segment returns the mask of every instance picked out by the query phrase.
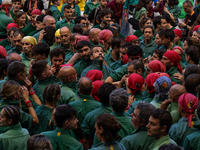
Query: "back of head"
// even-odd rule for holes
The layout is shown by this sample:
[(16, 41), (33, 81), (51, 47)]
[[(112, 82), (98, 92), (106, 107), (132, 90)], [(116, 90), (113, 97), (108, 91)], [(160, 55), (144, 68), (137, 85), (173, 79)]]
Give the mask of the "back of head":
[(134, 66), (134, 70), (142, 69), (142, 73), (143, 72), (145, 71), (144, 64), (139, 60), (135, 60), (131, 61), (128, 65), (128, 66), (132, 66), (133, 65)]
[(86, 18), (82, 16), (78, 16), (74, 19), (75, 23), (76, 24), (82, 23), (81, 22), (81, 20), (86, 20)]
[(24, 73), (25, 71), (25, 67), (27, 66), (23, 63), (18, 61), (15, 61), (10, 64), (9, 65), (7, 69), (7, 71), (9, 79), (15, 79), (19, 73)]
[(48, 62), (44, 60), (40, 60), (35, 63), (33, 65), (31, 69), (31, 70), (33, 74), (34, 75), (38, 78), (40, 78), (42, 74), (45, 70), (46, 68), (47, 70), (47, 66)]
[(128, 95), (126, 91), (126, 90), (123, 89), (123, 88), (119, 88), (114, 90), (110, 93), (109, 101), (110, 101), (111, 108), (112, 107), (115, 112), (124, 112), (124, 111), (128, 105)]
[(158, 150), (182, 150), (184, 149), (174, 144), (165, 144), (161, 146), (160, 147)]
[(43, 22), (43, 20), (46, 15), (42, 14), (36, 17), (36, 21)]
[(164, 19), (168, 22), (166, 23), (170, 23), (171, 19), (170, 20), (170, 16), (167, 12), (163, 12), (161, 15), (163, 19)]
[(199, 75), (194, 73), (195, 74), (191, 74), (186, 78), (185, 83), (185, 87), (187, 92), (189, 93), (193, 93), (197, 91), (197, 88), (200, 84), (200, 79)]
[(119, 34), (121, 30), (121, 28), (118, 23), (112, 23), (110, 26), (116, 29)]
[(82, 35), (83, 33), (83, 27), (85, 27), (85, 25), (83, 24), (75, 24), (73, 27), (73, 31), (72, 29), (73, 33), (78, 33)]
[(98, 96), (101, 103), (107, 105), (105, 104), (109, 104), (109, 96), (112, 91), (116, 89), (114, 85), (110, 83), (104, 83), (103, 86), (102, 84), (98, 90)]
[(55, 34), (56, 30), (54, 27), (50, 26), (46, 26), (45, 28), (44, 26), (44, 29), (46, 33), (43, 37), (43, 40), (47, 43), (54, 43), (55, 38)]
[(198, 65), (199, 63), (199, 48), (195, 46), (190, 46), (185, 50), (185, 54), (189, 56), (190, 56), (190, 58), (194, 63)]
[(41, 43), (39, 43), (35, 45), (32, 49), (33, 54), (38, 54), (43, 55), (44, 53), (47, 58), (50, 52), (50, 49), (49, 45), (43, 42)]
[(136, 45), (133, 45), (129, 46), (127, 51), (127, 55), (134, 56), (142, 56), (143, 52), (142, 48), (140, 46)]
[(112, 49), (116, 48), (114, 47), (120, 48), (120, 45), (125, 42), (124, 38), (120, 37), (114, 37), (111, 42)]
[(30, 137), (29, 137), (27, 145), (27, 150), (37, 150), (35, 149), (40, 150), (53, 150), (50, 140), (48, 138), (41, 134), (36, 134), (32, 136)]
[(153, 19), (153, 23), (155, 30), (157, 28), (157, 24), (161, 25), (161, 21), (162, 17), (161, 16), (157, 16)]
[(59, 105), (55, 107), (56, 111), (54, 115), (55, 120), (56, 124), (57, 127), (61, 128), (63, 127), (66, 120), (70, 120), (75, 116), (76, 116), (77, 111), (73, 108), (72, 107), (65, 104), (61, 105)]
[(199, 74), (200, 74), (200, 70), (199, 66), (195, 64), (190, 64), (192, 65), (188, 65), (185, 70), (184, 75), (184, 80), (186, 80), (186, 79), (189, 75), (194, 73)]
[(79, 79), (78, 84), (79, 92), (84, 95), (90, 95), (92, 91), (93, 87), (92, 82), (89, 78), (85, 77), (83, 77)]
[(159, 59), (161, 60), (163, 55), (166, 51), (165, 49), (157, 49), (157, 48), (153, 50), (153, 52), (159, 55)]

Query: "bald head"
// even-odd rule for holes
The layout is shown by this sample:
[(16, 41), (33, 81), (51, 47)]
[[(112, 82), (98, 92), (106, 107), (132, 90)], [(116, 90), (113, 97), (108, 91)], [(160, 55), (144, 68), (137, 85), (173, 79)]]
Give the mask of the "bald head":
[(86, 95), (90, 95), (92, 91), (93, 87), (92, 82), (89, 78), (85, 77), (83, 77), (79, 79), (78, 84), (78, 88), (80, 93)]
[(9, 60), (15, 60), (13, 59), (17, 60), (22, 61), (21, 56), (19, 54), (15, 53), (10, 53), (8, 57)]
[(70, 29), (67, 27), (65, 26), (61, 28), (60, 31), (61, 40), (64, 45), (66, 45), (70, 43), (70, 39), (71, 33)]
[(64, 32), (70, 32), (71, 33), (70, 29), (66, 26), (62, 27), (60, 30), (60, 34)]
[(169, 93), (170, 98), (172, 98), (174, 102), (178, 102), (178, 98), (184, 93), (186, 93), (186, 90), (184, 86), (179, 84), (176, 84), (174, 85), (170, 88)]
[(63, 83), (67, 83), (71, 82), (76, 81), (76, 71), (73, 67), (69, 66), (64, 66), (66, 67), (62, 67), (59, 72), (59, 75), (58, 75), (60, 79), (61, 79)]
[(49, 26), (51, 26), (55, 28), (55, 24), (56, 22), (54, 18), (55, 17), (53, 17), (49, 15), (48, 15), (44, 17), (43, 22), (44, 27)]
[(96, 28), (92, 28), (89, 33), (89, 36), (92, 36), (97, 34), (97, 35), (102, 31), (100, 29)]
[(93, 45), (98, 45), (99, 37), (99, 33), (102, 31), (100, 29), (96, 28), (92, 28), (89, 33), (90, 40), (95, 44)]

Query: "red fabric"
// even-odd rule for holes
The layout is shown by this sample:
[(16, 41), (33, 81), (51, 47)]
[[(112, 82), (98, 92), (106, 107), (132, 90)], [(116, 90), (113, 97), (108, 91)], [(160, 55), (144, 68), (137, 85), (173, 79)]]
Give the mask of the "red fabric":
[[(166, 73), (157, 73), (161, 76), (159, 77), (165, 76), (169, 78), (171, 80), (171, 77)], [(174, 84), (175, 86), (176, 82), (171, 81), (173, 86)]]
[(200, 25), (196, 25), (193, 29), (193, 32), (199, 29), (197, 28), (200, 28)]
[(188, 123), (188, 127), (191, 127), (191, 123), (192, 119), (194, 116), (195, 109), (196, 109), (198, 105), (198, 101), (197, 97), (196, 97), (193, 95), (189, 93), (185, 93), (183, 94), (179, 97), (178, 102), (180, 106), (183, 110), (184, 111), (188, 113), (187, 116)]
[(151, 61), (148, 65), (150, 68), (151, 70), (152, 68), (153, 72), (165, 72), (166, 68), (166, 66), (161, 62), (157, 60), (155, 60)]
[(0, 58), (5, 58), (6, 60), (7, 53), (6, 49), (2, 46), (0, 46)]
[(109, 38), (113, 36), (112, 32), (110, 30), (106, 29), (102, 30), (99, 34), (99, 44), (100, 42), (103, 46), (104, 44), (104, 42), (109, 39)]
[(178, 35), (182, 40), (182, 30), (179, 29), (175, 29), (173, 30), (176, 35)]
[(86, 41), (90, 42), (90, 40), (88, 36), (80, 36), (75, 40), (75, 44), (77, 44), (81, 41)]
[(6, 28), (6, 30), (10, 29), (12, 27), (18, 27), (16, 28), (20, 29), (18, 25), (15, 23), (9, 23)]
[(172, 49), (174, 52), (175, 49), (179, 49), (181, 53), (181, 57), (183, 54), (183, 50), (180, 46), (176, 46)]
[(180, 57), (178, 53), (174, 51), (168, 51), (166, 52), (165, 52), (163, 56), (167, 57), (174, 65), (176, 67), (177, 67), (178, 70), (181, 74), (182, 72), (182, 67), (180, 65)]
[(60, 70), (62, 67), (69, 66), (73, 67), (73, 64), (63, 64), (65, 65), (60, 65)]
[(132, 35), (128, 36), (125, 40), (127, 42), (131, 42), (133, 40), (138, 39), (138, 37), (134, 35)]
[(127, 53), (123, 58), (123, 65), (128, 63), (129, 61)]
[(103, 81), (99, 80), (97, 80), (92, 83), (93, 85), (92, 96), (94, 99), (95, 100), (99, 101), (98, 94), (98, 89), (99, 89), (102, 84), (103, 86)]
[(116, 0), (113, 1), (111, 1), (107, 3), (107, 7), (111, 9), (113, 11), (115, 18), (114, 16), (115, 20), (120, 19), (122, 19), (123, 3), (119, 4), (116, 4)]
[(40, 15), (43, 13), (38, 9), (35, 9), (31, 12), (31, 15), (37, 14)]
[(131, 88), (132, 94), (135, 95), (135, 93), (141, 91), (142, 87), (143, 89), (144, 80), (142, 76), (138, 74), (134, 73), (130, 75), (128, 79), (128, 87)]
[(86, 78), (87, 76), (90, 80), (91, 78), (92, 83), (93, 82), (97, 80), (101, 80), (101, 79), (103, 75), (103, 73), (101, 71), (97, 70), (91, 70), (86, 74)]
[(155, 92), (155, 89), (153, 85), (155, 82), (155, 81), (161, 76), (156, 73), (152, 73), (146, 76), (148, 77), (145, 78), (145, 82), (150, 89), (149, 88), (149, 93), (151, 93)]

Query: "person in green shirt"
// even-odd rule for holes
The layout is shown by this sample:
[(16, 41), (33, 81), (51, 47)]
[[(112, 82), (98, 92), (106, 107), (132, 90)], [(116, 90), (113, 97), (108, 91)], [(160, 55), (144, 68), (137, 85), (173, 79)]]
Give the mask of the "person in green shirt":
[(29, 133), (27, 129), (22, 128), (20, 122), (19, 124), (20, 118), (20, 112), (18, 108), (14, 106), (6, 106), (1, 110), (0, 123), (1, 127), (5, 127), (7, 128), (4, 132), (0, 134), (0, 149), (9, 149), (22, 150), (26, 150), (27, 146), (27, 142), (29, 137)]
[(97, 46), (93, 46), (90, 51), (90, 59), (92, 60), (92, 64), (83, 70), (81, 74), (81, 77), (85, 77), (88, 71), (96, 69), (102, 71), (104, 80), (106, 80), (106, 78), (114, 71), (111, 68), (103, 64), (104, 58), (103, 50), (100, 46), (96, 45)]
[(85, 117), (82, 123), (81, 128), (83, 131), (83, 144), (85, 149), (88, 149), (89, 147), (90, 139), (93, 139), (95, 132), (95, 123), (96, 119), (99, 115), (107, 113), (111, 113), (112, 112), (112, 108), (109, 104), (109, 96), (112, 91), (115, 90), (115, 86), (113, 84), (109, 83), (104, 83), (98, 90), (98, 96), (100, 103), (101, 101), (101, 106), (98, 108), (88, 113)]
[(26, 65), (27, 74), (29, 73), (30, 67), (30, 62), (32, 58), (32, 50), (33, 46), (37, 44), (37, 43), (36, 39), (30, 36), (25, 36), (22, 40), (22, 49), (23, 53), (20, 54), (21, 58), (22, 58), (22, 62)]
[(155, 142), (154, 142), (150, 145), (148, 149), (151, 150), (158, 150), (160, 146), (164, 145), (165, 144), (173, 144), (177, 145), (176, 142), (171, 139), (170, 138), (168, 133), (170, 128), (172, 125), (172, 118), (169, 112), (163, 109), (155, 109), (151, 114), (149, 118), (149, 122), (146, 127), (147, 127), (148, 135), (155, 138)]
[(98, 45), (99, 38), (99, 34), (101, 31), (101, 29), (97, 28), (92, 28), (89, 33), (90, 42), (91, 46)]
[(66, 5), (64, 8), (64, 19), (63, 19), (60, 21), (56, 23), (56, 30), (61, 28), (65, 26), (69, 27), (72, 32), (73, 27), (75, 24), (74, 19), (73, 21), (72, 16), (73, 12), (72, 9), (70, 5)]
[(81, 143), (71, 136), (69, 130), (77, 129), (78, 127), (77, 122), (78, 124), (78, 120), (76, 117), (77, 111), (73, 108), (72, 108), (65, 104), (61, 105), (60, 105), (55, 108), (55, 112), (53, 115), (54, 120), (57, 127), (56, 129), (52, 131), (43, 132), (40, 134), (42, 134), (48, 138), (51, 142), (53, 149), (53, 150), (57, 150), (57, 149), (61, 150), (72, 149), (80, 150), (84, 150), (83, 146)]
[(148, 25), (151, 25), (151, 20), (148, 18), (144, 18), (140, 20), (139, 23), (140, 29), (135, 31), (134, 34), (136, 36), (139, 38), (140, 37), (143, 35), (143, 28)]
[(52, 75), (51, 68), (48, 63), (48, 62), (44, 60), (40, 60), (33, 64), (33, 65), (31, 69), (32, 72), (34, 76), (36, 76), (38, 80), (36, 83), (33, 87), (34, 90), (36, 94), (41, 101), (43, 103), (44, 103), (43, 98), (43, 92), (46, 86), (50, 84), (55, 84), (59, 81), (56, 77)]
[(148, 147), (156, 140), (152, 137), (149, 137), (147, 133), (147, 129), (146, 126), (149, 122), (149, 118), (151, 113), (156, 109), (152, 104), (146, 103), (141, 103), (137, 104), (135, 109), (133, 113), (131, 113), (132, 120), (131, 118), (131, 120), (133, 125), (135, 129), (131, 135), (128, 135), (121, 140), (120, 143), (121, 143), (127, 148), (125, 149), (134, 150), (142, 149), (144, 150), (148, 149)]
[(60, 6), (61, 1), (59, 0), (52, 0), (53, 5), (51, 5), (49, 9), (51, 10), (52, 14), (52, 15), (55, 19), (55, 20), (57, 23), (60, 19), (60, 12), (58, 8), (56, 7), (59, 6)]
[(168, 5), (166, 7), (165, 9), (164, 7), (164, 11), (168, 13), (170, 16), (171, 21), (174, 22), (178, 19), (181, 13), (181, 8), (178, 6), (179, 2), (178, 0), (171, 0), (167, 1)]
[(195, 46), (189, 46), (185, 51), (185, 56), (186, 54), (185, 59), (186, 57), (186, 62), (189, 64), (194, 64), (198, 65), (199, 63), (199, 56), (197, 50), (199, 49)]
[(90, 14), (93, 9), (99, 7), (100, 7), (100, 5), (98, 1), (96, 0), (91, 0), (87, 2), (86, 1), (84, 8), (84, 14), (83, 12), (84, 16), (84, 17), (88, 18), (88, 14)]
[(98, 116), (96, 120), (95, 126), (96, 132), (96, 136), (97, 134), (98, 139), (101, 143), (96, 145), (92, 148), (89, 150), (103, 150), (101, 149), (108, 150), (112, 149), (115, 150), (125, 150), (127, 149), (123, 146), (124, 145), (114, 140), (116, 140), (120, 137), (118, 133), (118, 132), (122, 127), (121, 125), (113, 115), (109, 114), (103, 114), (99, 116)]
[(91, 112), (91, 111), (100, 107), (102, 105), (99, 102), (94, 100), (91, 95), (92, 95), (92, 89), (93, 87), (92, 82), (89, 78), (85, 77), (83, 77), (79, 79), (78, 84), (78, 88), (80, 95), (80, 99), (77, 100), (73, 102), (70, 102), (69, 105), (73, 108), (77, 110), (77, 114), (76, 116), (79, 121), (79, 122), (81, 125), (87, 113)]

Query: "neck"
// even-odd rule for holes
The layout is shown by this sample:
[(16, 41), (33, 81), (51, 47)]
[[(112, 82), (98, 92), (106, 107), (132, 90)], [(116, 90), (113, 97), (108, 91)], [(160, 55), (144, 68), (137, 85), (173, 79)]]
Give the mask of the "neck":
[(148, 45), (152, 42), (152, 39), (145, 39), (145, 44)]
[(71, 46), (68, 42), (67, 44), (63, 44), (64, 48), (69, 49), (71, 48)]
[(103, 10), (104, 9), (100, 4), (100, 9)]
[(168, 29), (171, 29), (172, 27), (172, 26), (169, 22), (168, 24)]
[(31, 51), (29, 52), (24, 54), (30, 59), (32, 59), (32, 52)]
[(55, 107), (51, 104), (48, 103), (44, 106), (46, 106), (53, 109)]
[(106, 28), (108, 26), (102, 22), (101, 21), (100, 27), (102, 28)]
[(170, 42), (167, 47), (167, 51), (171, 50), (172, 47), (174, 43), (172, 42)]
[(107, 51), (109, 47), (109, 45), (108, 44), (104, 44), (104, 49), (107, 53)]
[[(75, 5), (73, 3), (69, 4), (68, 2), (68, 5), (73, 6)], [(73, 8), (73, 7), (72, 6), (72, 8)]]
[(190, 64), (188, 65), (195, 64), (194, 61), (190, 60), (189, 61), (188, 63)]
[(15, 14), (20, 10), (17, 11), (13, 10), (13, 14), (17, 15)]
[(112, 57), (115, 61), (119, 60), (119, 54), (114, 50), (112, 50)]
[(24, 27), (24, 24), (20, 23), (19, 22), (19, 27), (22, 28)]
[(70, 24), (71, 18), (69, 19), (65, 17), (66, 21)]

